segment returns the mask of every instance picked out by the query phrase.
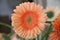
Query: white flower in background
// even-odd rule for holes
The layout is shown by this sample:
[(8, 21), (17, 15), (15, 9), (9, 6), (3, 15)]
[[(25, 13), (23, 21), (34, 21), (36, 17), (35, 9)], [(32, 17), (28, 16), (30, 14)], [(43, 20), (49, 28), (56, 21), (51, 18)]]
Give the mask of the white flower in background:
[[(50, 14), (50, 16), (52, 16), (52, 17), (47, 20), (50, 21), (54, 21), (60, 12), (60, 11), (59, 7), (46, 7), (45, 11), (47, 14), (47, 12), (51, 12), (51, 13)], [(54, 14), (52, 15), (51, 14), (52, 13)]]

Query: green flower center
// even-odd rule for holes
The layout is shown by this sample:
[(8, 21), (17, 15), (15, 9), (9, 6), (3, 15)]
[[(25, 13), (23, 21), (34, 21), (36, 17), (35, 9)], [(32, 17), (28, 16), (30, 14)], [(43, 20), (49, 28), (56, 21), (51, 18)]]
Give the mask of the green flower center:
[(27, 20), (28, 23), (32, 23), (32, 18), (30, 17), (28, 17)]
[(50, 18), (54, 17), (54, 12), (52, 11), (48, 11), (47, 13), (46, 11), (48, 18)]

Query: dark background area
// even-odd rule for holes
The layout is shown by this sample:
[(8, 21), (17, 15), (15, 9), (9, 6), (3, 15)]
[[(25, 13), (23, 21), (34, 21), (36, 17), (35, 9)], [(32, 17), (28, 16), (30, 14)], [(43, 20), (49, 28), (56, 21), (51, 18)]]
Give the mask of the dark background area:
[[(8, 12), (13, 13), (13, 9), (15, 9), (16, 5), (19, 5), (20, 3), (22, 3), (22, 2), (28, 2), (29, 1), (29, 2), (33, 2), (33, 0), (19, 0), (17, 1), (17, 0), (7, 0), (7, 2), (9, 5), (8, 6), (12, 10)], [(11, 16), (8, 15), (2, 15), (0, 14), (0, 22), (3, 22), (11, 25), (11, 19), (10, 18)], [(10, 28), (8, 28), (6, 26), (0, 25), (0, 33), (5, 33), (8, 34), (9, 32), (11, 32), (11, 29)], [(2, 0), (0, 0), (0, 2), (2, 2)], [(3, 1), (4, 1), (4, 0)]]

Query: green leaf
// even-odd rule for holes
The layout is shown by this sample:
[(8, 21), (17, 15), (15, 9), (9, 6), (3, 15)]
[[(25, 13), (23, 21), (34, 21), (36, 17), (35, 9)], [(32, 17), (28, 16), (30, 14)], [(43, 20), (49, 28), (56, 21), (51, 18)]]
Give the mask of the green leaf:
[(11, 32), (7, 35), (10, 36), (11, 36), (15, 33), (12, 29)]
[(3, 36), (4, 40), (10, 40), (10, 37), (5, 34)]
[(11, 25), (6, 23), (0, 22), (0, 26), (1, 25), (5, 26), (9, 28), (13, 28)]
[(41, 40), (44, 40), (46, 33), (46, 31), (42, 31), (41, 38)]
[(48, 18), (52, 18), (54, 16), (54, 12), (52, 11), (48, 11), (47, 13), (46, 11)]

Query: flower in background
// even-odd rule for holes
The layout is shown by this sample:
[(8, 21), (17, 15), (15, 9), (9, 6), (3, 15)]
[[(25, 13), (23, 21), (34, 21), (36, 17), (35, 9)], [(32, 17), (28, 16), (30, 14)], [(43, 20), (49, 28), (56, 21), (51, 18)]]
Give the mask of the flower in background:
[(50, 34), (50, 39), (48, 40), (60, 40), (60, 13), (57, 18), (52, 24), (53, 24), (53, 27), (54, 29), (56, 31)]
[(60, 13), (57, 17), (57, 19), (52, 23), (54, 28), (54, 30), (59, 32), (60, 30)]
[(49, 40), (60, 40), (60, 38), (57, 32), (52, 32), (50, 35)]
[(47, 20), (50, 21), (54, 21), (60, 12), (60, 9), (57, 7), (48, 7), (45, 9), (45, 13), (46, 12), (49, 19)]
[(47, 19), (47, 16), (44, 12), (43, 7), (34, 3), (26, 2), (24, 3), (23, 3), (18, 6), (16, 6), (16, 10), (15, 8), (13, 15), (12, 13), (12, 25), (14, 28), (14, 30), (16, 33), (17, 34), (21, 37), (28, 39), (37, 37), (37, 35), (41, 34), (41, 31), (44, 30), (45, 26), (45, 23)]

